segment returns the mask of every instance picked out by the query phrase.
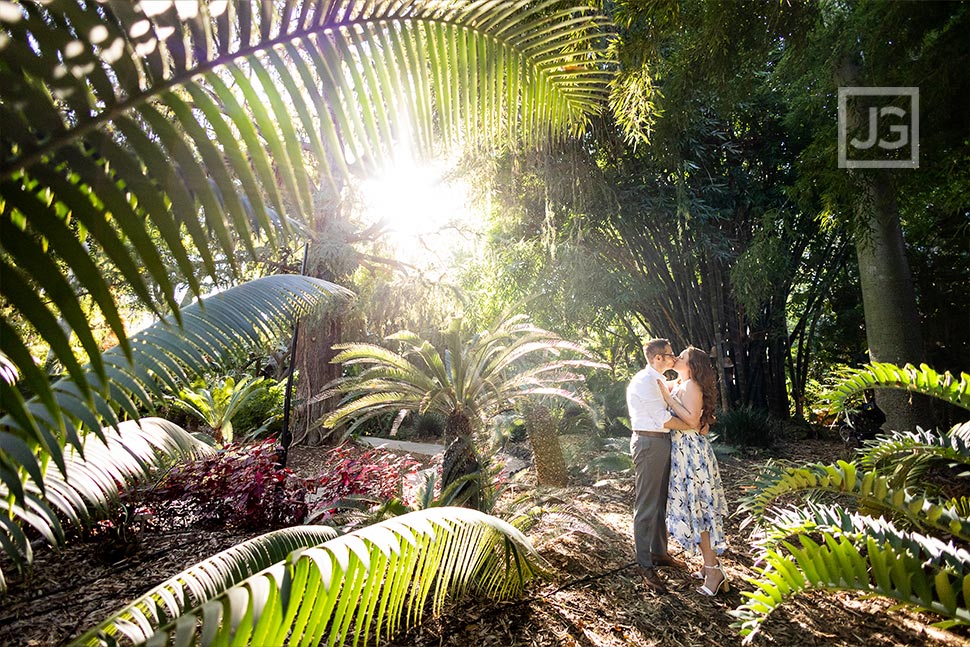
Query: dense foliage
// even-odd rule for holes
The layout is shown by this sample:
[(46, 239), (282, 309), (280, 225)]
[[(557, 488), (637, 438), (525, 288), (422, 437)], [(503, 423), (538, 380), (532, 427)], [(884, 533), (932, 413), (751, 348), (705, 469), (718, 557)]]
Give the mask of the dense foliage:
[[(787, 599), (809, 589), (847, 589), (875, 593), (946, 617), (943, 625), (970, 624), (970, 554), (965, 548), (970, 539), (968, 468), (970, 464), (970, 422), (962, 422), (947, 430), (892, 431), (866, 443), (853, 461), (833, 464), (767, 465), (741, 508), (755, 524), (754, 538), (760, 578), (750, 581), (756, 589), (742, 593), (746, 601), (735, 612), (742, 634), (753, 637), (766, 617)], [(970, 374), (939, 374), (929, 368), (872, 364), (852, 373), (832, 389), (832, 400), (843, 407), (848, 396), (873, 388), (893, 388), (933, 396), (970, 412)]]
[(150, 490), (143, 503), (150, 506), (158, 502), (180, 501), (178, 513), (189, 515), (192, 520), (204, 527), (236, 527), (249, 529), (276, 528), (302, 524), (308, 516), (309, 508), (307, 484), (287, 469), (278, 467), (278, 447), (275, 439), (244, 445), (229, 444), (208, 457), (176, 465)]

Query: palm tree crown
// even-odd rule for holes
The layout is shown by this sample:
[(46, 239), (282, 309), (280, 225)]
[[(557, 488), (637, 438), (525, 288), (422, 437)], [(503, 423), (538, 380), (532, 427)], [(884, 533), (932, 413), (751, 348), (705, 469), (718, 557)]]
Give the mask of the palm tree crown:
[(584, 379), (574, 370), (581, 367), (601, 367), (587, 350), (529, 322), (525, 315), (502, 319), (488, 331), (468, 334), (461, 319), (454, 319), (444, 335), (441, 352), (429, 342), (408, 331), (401, 331), (388, 337), (389, 342), (401, 344), (400, 353), (379, 345), (354, 343), (338, 345), (339, 353), (332, 361), (348, 367), (361, 367), (360, 373), (339, 378), (321, 397), (344, 393), (346, 401), (325, 419), (324, 424), (331, 427), (350, 422), (348, 433), (375, 416), (406, 409), (422, 413), (435, 412), (447, 417), (458, 413), (474, 427), (498, 413), (511, 408), (515, 400), (532, 396), (547, 396), (564, 398), (582, 405), (582, 400), (564, 385)]
[(429, 342), (408, 331), (401, 331), (389, 337), (387, 341), (400, 343), (401, 352), (371, 344), (342, 344), (332, 361), (351, 368), (361, 367), (360, 372), (337, 379), (319, 398), (344, 393), (345, 402), (324, 419), (324, 424), (332, 427), (349, 422), (348, 434), (375, 416), (406, 409), (422, 413), (435, 412), (445, 416), (445, 441), (448, 445), (442, 463), (442, 489), (463, 480), (460, 489), (470, 507), (479, 507), (483, 501), (481, 463), (472, 435), (480, 424), (501, 411), (511, 409), (516, 401), (537, 397), (559, 397), (585, 406), (582, 400), (565, 386), (583, 379), (575, 370), (580, 367), (601, 367), (586, 350), (530, 323), (524, 315), (502, 319), (485, 332), (468, 335), (460, 319), (454, 319), (443, 337), (441, 353)]

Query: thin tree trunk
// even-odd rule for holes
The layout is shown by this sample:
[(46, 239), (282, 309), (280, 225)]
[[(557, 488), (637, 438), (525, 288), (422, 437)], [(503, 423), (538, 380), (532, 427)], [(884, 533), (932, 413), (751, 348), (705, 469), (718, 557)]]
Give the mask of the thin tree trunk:
[(719, 376), (720, 400), (720, 410), (729, 411), (733, 409), (733, 402), (730, 394), (729, 381), (733, 380), (733, 372), (727, 368), (727, 356), (725, 352), (724, 344), (728, 327), (724, 315), (724, 294), (722, 274), (720, 264), (716, 261), (711, 263), (711, 282), (713, 286), (710, 302), (712, 325), (714, 333), (714, 349), (716, 365), (716, 370)]
[(786, 379), (785, 360), (789, 353), (787, 342), (788, 338), (785, 319), (776, 317), (774, 329), (769, 332), (767, 361), (768, 365), (768, 379), (766, 384), (769, 410), (775, 417), (781, 420), (787, 420), (791, 417)]

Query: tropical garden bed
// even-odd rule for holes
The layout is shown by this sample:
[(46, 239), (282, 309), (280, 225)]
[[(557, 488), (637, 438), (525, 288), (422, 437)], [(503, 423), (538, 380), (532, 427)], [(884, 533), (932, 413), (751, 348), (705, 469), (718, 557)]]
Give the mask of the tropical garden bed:
[[(936, 619), (841, 591), (872, 591), (970, 626), (970, 505), (960, 466), (970, 465), (970, 344), (966, 321), (968, 176), (969, 3), (454, 0), (228, 0), (208, 2), (101, 0), (0, 0), (0, 627), (2, 644), (59, 645), (141, 594), (140, 606), (90, 639), (96, 646), (135, 626), (137, 644), (197, 632), (227, 643), (282, 644), (304, 629), (358, 634), (387, 619), (404, 620), (393, 644), (735, 644), (735, 616), (758, 644), (957, 644), (967, 634), (929, 629)], [(614, 441), (623, 444), (624, 385), (642, 366), (644, 337), (702, 348), (719, 374), (721, 438), (740, 447), (775, 440), (773, 452), (726, 454), (723, 466), (734, 506), (728, 563), (742, 592), (704, 600), (675, 575), (670, 597), (648, 596), (628, 569), (630, 486)], [(403, 497), (408, 460), (334, 446), (353, 433), (392, 434), (411, 415), (440, 417), (441, 473)], [(783, 420), (816, 423), (852, 408), (849, 397), (883, 408), (890, 435), (857, 461), (832, 463), (842, 445), (776, 433)], [(538, 497), (527, 535), (501, 518), (531, 486), (488, 471), (494, 433), (528, 435)], [(424, 233), (443, 192), (422, 192), (415, 167), (454, 154), (468, 201)], [(868, 113), (874, 139), (877, 115), (905, 115), (884, 159), (847, 159)], [(144, 594), (155, 583), (223, 549), (192, 574)], [(472, 589), (509, 597), (503, 603), (446, 594)], [(370, 181), (383, 183), (384, 207), (366, 206)], [(906, 390), (936, 397), (953, 406), (932, 411)], [(851, 382), (831, 401), (825, 385), (844, 373)], [(750, 511), (763, 532), (756, 543), (740, 521)], [(568, 447), (579, 429), (602, 445)], [(903, 93), (845, 93), (865, 83)], [(288, 450), (297, 474), (275, 469)], [(439, 615), (411, 622), (432, 600)], [(365, 590), (372, 607), (343, 603)], [(550, 579), (532, 579), (545, 562)]]
[[(443, 613), (385, 644), (402, 646), (471, 645), (506, 647), (514, 645), (608, 647), (634, 645), (739, 645), (741, 641), (729, 612), (744, 600), (739, 591), (752, 590), (740, 578), (754, 575), (747, 531), (740, 530), (738, 514), (728, 519), (729, 547), (726, 557), (735, 585), (731, 592), (711, 599), (696, 594), (693, 580), (668, 569), (671, 594), (660, 598), (644, 591), (631, 567), (630, 513), (632, 502), (632, 481), (626, 476), (598, 480), (573, 470), (570, 486), (554, 493), (557, 498), (569, 502), (569, 514), (550, 514), (528, 535), (554, 568), (551, 580), (531, 585), (521, 599), (505, 602), (467, 598), (447, 604)], [(260, 533), (193, 526), (188, 520), (170, 516), (164, 523), (148, 524), (139, 534), (138, 546), (128, 555), (109, 555), (103, 542), (95, 541), (39, 552), (29, 578), (10, 587), (0, 610), (0, 643), (36, 647), (64, 644), (110, 612), (192, 563)], [(793, 647), (829, 645), (889, 647), (920, 644), (936, 647), (970, 645), (965, 633), (945, 632), (931, 627), (937, 616), (892, 608), (891, 602), (854, 593), (814, 592), (802, 596), (775, 612), (751, 644)], [(721, 470), (732, 507), (768, 456), (800, 462), (830, 462), (852, 454), (839, 439), (805, 439), (797, 432), (786, 433), (773, 449), (721, 454)], [(326, 448), (296, 447), (289, 463), (300, 476), (314, 477), (327, 465)]]

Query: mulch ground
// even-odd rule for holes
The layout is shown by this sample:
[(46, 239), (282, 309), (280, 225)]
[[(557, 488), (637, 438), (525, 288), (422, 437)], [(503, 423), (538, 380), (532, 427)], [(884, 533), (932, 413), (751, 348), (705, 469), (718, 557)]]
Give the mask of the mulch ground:
[[(729, 612), (743, 602), (744, 576), (754, 576), (747, 534), (739, 529), (740, 518), (728, 518), (728, 550), (722, 557), (734, 584), (730, 592), (711, 598), (700, 595), (686, 573), (664, 568), (671, 594), (659, 597), (645, 590), (632, 568), (631, 512), (632, 478), (597, 480), (576, 474), (577, 484), (556, 493), (561, 501), (568, 502), (569, 514), (550, 515), (528, 534), (537, 548), (554, 568), (552, 579), (530, 585), (522, 599), (504, 603), (475, 598), (447, 605), (443, 613), (385, 644), (393, 647), (470, 646), (482, 647), (547, 646), (615, 647), (624, 646), (716, 646), (741, 644)], [(8, 594), (0, 599), (0, 645), (33, 647), (63, 645), (112, 611), (193, 563), (257, 534), (186, 527), (172, 521), (146, 526), (127, 556), (107, 550), (103, 542), (78, 543), (56, 551), (40, 549), (28, 578), (10, 581)], [(750, 644), (757, 646), (805, 647), (818, 645), (887, 647), (913, 645), (970, 647), (966, 632), (952, 633), (929, 627), (939, 617), (895, 608), (889, 601), (846, 592), (821, 592), (802, 595), (775, 612)], [(799, 461), (829, 461), (850, 454), (839, 441), (787, 439), (768, 453), (724, 456), (721, 460), (722, 477), (732, 507), (742, 492), (742, 485), (769, 455)], [(289, 463), (300, 475), (312, 476), (324, 448), (295, 448)], [(699, 559), (685, 554), (697, 566)]]

